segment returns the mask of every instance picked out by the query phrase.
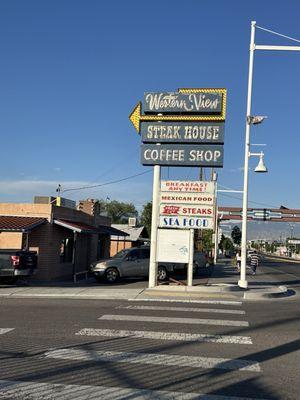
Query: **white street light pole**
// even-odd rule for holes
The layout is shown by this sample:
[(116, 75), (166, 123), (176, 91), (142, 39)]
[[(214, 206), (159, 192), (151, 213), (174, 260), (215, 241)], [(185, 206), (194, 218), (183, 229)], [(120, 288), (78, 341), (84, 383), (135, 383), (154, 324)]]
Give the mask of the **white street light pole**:
[(244, 177), (243, 204), (242, 229), (241, 258), (241, 270), (240, 279), (238, 283), (239, 286), (246, 289), (248, 285), (246, 278), (247, 245), (247, 219), (248, 197), (248, 176), (249, 172), (248, 169), (249, 159), (251, 155), (259, 155), (260, 159), (259, 163), (255, 170), (257, 172), (268, 172), (263, 162), (263, 153), (260, 154), (250, 153), (250, 130), (251, 124), (257, 124), (262, 122), (267, 117), (261, 116), (257, 116), (255, 117), (251, 116), (252, 85), (253, 75), (254, 50), (271, 51), (300, 51), (300, 46), (285, 46), (263, 45), (255, 45), (255, 28), (257, 28), (299, 43), (300, 40), (295, 39), (256, 25), (256, 21), (251, 21), (251, 35), (250, 48), (249, 67), (248, 84), (247, 107), (246, 123), (245, 146)]
[(240, 279), (238, 283), (239, 286), (246, 289), (248, 285), (246, 278), (247, 247), (247, 220), (248, 198), (248, 177), (249, 173), (248, 168), (249, 163), (250, 143), (250, 130), (251, 122), (247, 116), (251, 116), (252, 85), (253, 75), (254, 47), (255, 49), (255, 29), (256, 21), (251, 21), (251, 36), (250, 47), (249, 68), (248, 83), (247, 106), (246, 122), (245, 145), (244, 175), (243, 198), (242, 228), (241, 256), (241, 268)]

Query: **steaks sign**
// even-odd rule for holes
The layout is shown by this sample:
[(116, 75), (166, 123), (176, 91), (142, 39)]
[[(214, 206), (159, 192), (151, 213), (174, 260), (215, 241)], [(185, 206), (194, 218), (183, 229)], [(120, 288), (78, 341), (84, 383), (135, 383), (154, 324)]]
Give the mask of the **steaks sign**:
[(162, 204), (160, 207), (160, 215), (174, 215), (185, 216), (210, 217), (212, 218), (214, 214), (213, 211), (213, 206), (200, 206), (197, 204), (192, 205), (176, 204)]

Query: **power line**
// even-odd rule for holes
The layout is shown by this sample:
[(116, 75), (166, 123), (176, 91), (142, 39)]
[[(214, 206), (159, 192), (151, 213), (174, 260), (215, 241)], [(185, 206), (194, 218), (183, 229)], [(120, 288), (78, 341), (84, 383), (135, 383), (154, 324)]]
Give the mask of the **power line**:
[[(248, 204), (249, 203), (265, 206), (273, 208), (278, 208), (278, 206), (276, 206), (264, 203), (252, 201), (248, 200)], [(219, 194), (219, 195), (235, 199), (240, 200), (242, 200), (242, 198), (226, 194), (222, 193)]]
[(151, 170), (147, 170), (147, 171), (133, 175), (123, 178), (117, 180), (111, 181), (105, 183), (93, 185), (89, 185), (76, 188), (73, 188), (62, 190), (62, 193), (73, 191), (89, 189), (99, 187), (105, 186), (117, 183), (124, 181), (140, 176), (147, 174), (151, 172)]
[(294, 37), (287, 36), (277, 32), (264, 28), (257, 25), (256, 24), (256, 28), (260, 29), (262, 30), (273, 34), (290, 40), (300, 43), (300, 40), (293, 38)]
[(93, 183), (98, 181), (96, 180), (98, 180), (104, 176), (108, 174), (117, 168), (118, 168), (130, 159), (135, 153), (136, 155), (136, 149), (131, 153), (130, 153), (127, 155), (117, 163), (114, 163), (114, 165), (99, 175), (94, 179), (90, 182)]
[[(273, 208), (277, 208), (278, 206), (271, 205), (264, 203), (252, 201), (248, 200), (249, 203), (251, 203), (265, 206)], [(226, 197), (234, 198), (235, 199), (242, 200), (242, 198), (229, 195), (228, 194), (220, 193), (220, 195), (222, 195)], [(222, 188), (230, 190), (234, 190), (233, 189), (222, 185), (218, 185)]]

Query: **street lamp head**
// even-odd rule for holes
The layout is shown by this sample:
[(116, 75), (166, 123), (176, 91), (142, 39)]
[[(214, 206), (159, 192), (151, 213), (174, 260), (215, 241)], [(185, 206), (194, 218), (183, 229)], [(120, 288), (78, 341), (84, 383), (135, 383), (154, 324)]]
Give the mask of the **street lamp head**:
[(247, 116), (247, 122), (250, 126), (250, 124), (255, 125), (260, 124), (268, 117), (266, 116)]
[(254, 171), (258, 173), (264, 173), (268, 172), (268, 170), (264, 163), (264, 155), (262, 152), (259, 157), (259, 162)]

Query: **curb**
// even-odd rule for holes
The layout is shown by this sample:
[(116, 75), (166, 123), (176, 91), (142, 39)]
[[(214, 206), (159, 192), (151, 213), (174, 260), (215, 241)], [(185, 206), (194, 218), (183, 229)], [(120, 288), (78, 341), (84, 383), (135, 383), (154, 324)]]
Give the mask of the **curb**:
[[(163, 290), (159, 289), (147, 289), (142, 293), (142, 297), (146, 299), (151, 297), (152, 299), (156, 297), (157, 299), (161, 298), (172, 297), (191, 299), (204, 298), (210, 297), (211, 298), (230, 298), (248, 300), (258, 300), (277, 299), (291, 297), (297, 293), (293, 290), (289, 289), (285, 286), (272, 287), (261, 289), (247, 289), (247, 290), (240, 288), (236, 285), (223, 285), (225, 286), (217, 285), (212, 285), (201, 288), (195, 287), (190, 288), (186, 287), (179, 288), (175, 286), (171, 287), (165, 287)], [(141, 296), (137, 297), (141, 299)]]
[(276, 291), (275, 292), (275, 287), (273, 291), (261, 293), (259, 292), (251, 292), (253, 293), (246, 291), (244, 294), (243, 299), (246, 300), (256, 300), (277, 299), (289, 297), (290, 297), (296, 294), (295, 290), (289, 289), (285, 286), (278, 286)]

